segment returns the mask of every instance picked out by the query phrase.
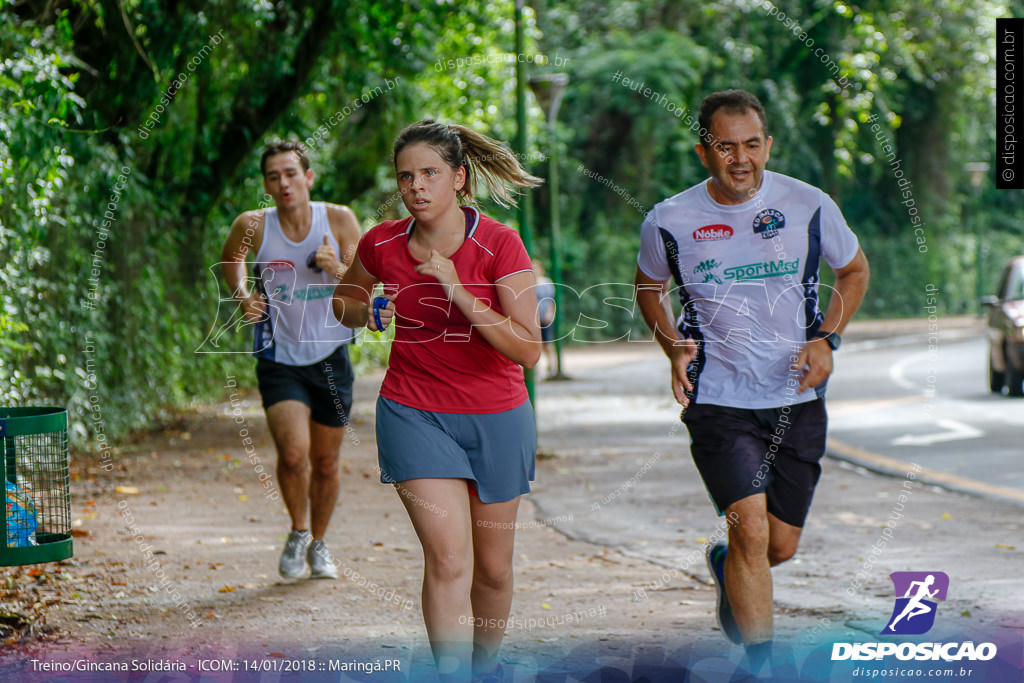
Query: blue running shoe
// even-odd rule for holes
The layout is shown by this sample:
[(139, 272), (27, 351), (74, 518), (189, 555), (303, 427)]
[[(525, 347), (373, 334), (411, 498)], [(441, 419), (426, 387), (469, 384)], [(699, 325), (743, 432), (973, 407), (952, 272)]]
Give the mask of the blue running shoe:
[(724, 577), (724, 565), (727, 549), (727, 544), (718, 542), (707, 547), (706, 554), (707, 565), (715, 584), (717, 593), (716, 619), (719, 626), (722, 631), (730, 641), (736, 644), (742, 644), (742, 638), (727, 596)]

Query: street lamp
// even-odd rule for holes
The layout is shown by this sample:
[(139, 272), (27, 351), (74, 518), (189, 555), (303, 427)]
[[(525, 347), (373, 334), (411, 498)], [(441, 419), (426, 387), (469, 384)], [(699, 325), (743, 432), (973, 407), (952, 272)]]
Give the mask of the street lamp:
[[(973, 218), (976, 240), (976, 293), (975, 302), (980, 301), (984, 293), (984, 253), (982, 223), (976, 212)], [(972, 203), (976, 204), (980, 193), (981, 186), (989, 169), (989, 164), (985, 162), (970, 162), (965, 164), (964, 169), (969, 175), (972, 188), (973, 188)]]
[(562, 372), (560, 321), (562, 316), (560, 287), (562, 280), (560, 257), (558, 163), (558, 148), (555, 135), (555, 126), (560, 105), (570, 77), (564, 73), (551, 73), (532, 76), (529, 80), (530, 87), (547, 118), (549, 138), (549, 182), (551, 239), (550, 243), (551, 263), (551, 276), (555, 286), (555, 317), (553, 323), (553, 332), (556, 358), (556, 371), (547, 379), (558, 380), (571, 379)]

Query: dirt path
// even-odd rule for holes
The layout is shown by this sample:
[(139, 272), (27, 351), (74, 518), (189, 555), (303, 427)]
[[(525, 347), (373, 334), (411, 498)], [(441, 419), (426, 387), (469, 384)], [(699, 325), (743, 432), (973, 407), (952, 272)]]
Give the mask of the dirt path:
[[(373, 409), (381, 374), (358, 379), (352, 427), (342, 450), (342, 496), (327, 539), (343, 574), (337, 581), (281, 580), (275, 571), (289, 522), (272, 477), (274, 454), (257, 395), (232, 396), (234, 388), (225, 385), (222, 403), (187, 414), (177, 429), (151, 434), (145, 442), (122, 449), (113, 473), (75, 463), (72, 516), (76, 523), (75, 558), (66, 562), (4, 571), (0, 599), (8, 609), (35, 617), (37, 635), (0, 649), (0, 683), (220, 682), (365, 681), (435, 681), (420, 611), (421, 553), (406, 514), (392, 488), (378, 483)], [(502, 655), (511, 681), (628, 680), (667, 681), (728, 679), (743, 654), (717, 631), (713, 616), (714, 598), (699, 551), (715, 522), (675, 420), (671, 399), (646, 398), (628, 388), (647, 381), (637, 369), (644, 350), (626, 345), (575, 352), (570, 360), (576, 382), (540, 387), (542, 446), (558, 456), (539, 460), (535, 492), (523, 499), (517, 532), (515, 597)], [(799, 557), (776, 571), (776, 630), (806, 680), (850, 680), (850, 668), (830, 670), (827, 639), (877, 640), (878, 624), (892, 608), (888, 569), (875, 572), (853, 603), (840, 594), (890, 515), (901, 481), (829, 462)], [(972, 680), (1007, 680), (1020, 673), (1020, 607), (999, 598), (1015, 595), (1020, 509), (920, 486), (885, 567), (948, 571), (958, 585), (932, 635), (938, 638), (985, 640), (998, 631), (1001, 656), (989, 669), (977, 664)], [(401, 672), (349, 678), (341, 666), (395, 661)], [(64, 667), (89, 665), (150, 667), (105, 677)], [(312, 672), (287, 669), (302, 663), (319, 668)], [(656, 469), (648, 466), (653, 451), (662, 454)], [(672, 409), (662, 417), (659, 400)]]
[[(393, 488), (378, 483), (372, 410), (380, 375), (358, 380), (353, 426), (342, 450), (342, 494), (327, 539), (343, 573), (337, 581), (281, 580), (275, 568), (289, 522), (272, 477), (273, 450), (256, 394), (233, 397), (226, 386), (223, 404), (198, 409), (176, 429), (156, 434), (121, 453), (114, 473), (77, 466), (71, 508), (77, 531), (74, 560), (7, 572), (10, 587), (33, 594), (45, 607), (44, 637), (5, 648), (0, 679), (33, 680), (28, 662), (146, 660), (184, 663), (190, 667), (199, 659), (330, 656), (348, 653), (400, 659), (404, 672), (429, 662), (419, 602), (422, 561), (418, 543)], [(516, 563), (516, 591), (504, 654), (524, 671), (589, 647), (626, 654), (638, 643), (668, 643), (685, 623), (690, 640), (697, 634), (725, 648), (725, 641), (713, 631), (713, 590), (689, 581), (669, 587), (667, 602), (634, 601), (634, 591), (660, 577), (662, 569), (599, 546), (567, 540), (537, 516), (528, 495), (520, 511)], [(558, 478), (557, 460), (541, 460), (537, 478)]]

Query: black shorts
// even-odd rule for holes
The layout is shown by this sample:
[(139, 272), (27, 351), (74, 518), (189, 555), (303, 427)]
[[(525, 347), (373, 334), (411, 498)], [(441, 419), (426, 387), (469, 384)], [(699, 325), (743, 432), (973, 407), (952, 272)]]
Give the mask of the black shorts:
[(310, 407), (312, 421), (331, 427), (347, 426), (352, 402), (352, 387), (354, 379), (354, 372), (349, 358), (348, 345), (340, 345), (331, 355), (319, 362), (303, 366), (292, 366), (257, 357), (256, 372), (264, 409), (284, 400), (298, 400)]
[(801, 528), (804, 524), (821, 471), (820, 461), (825, 451), (827, 416), (823, 397), (812, 401), (773, 409), (744, 409), (692, 403), (686, 410), (683, 420), (691, 436), (691, 453), (713, 502), (721, 514), (732, 504), (751, 495), (762, 493), (766, 495), (767, 511), (786, 523)]

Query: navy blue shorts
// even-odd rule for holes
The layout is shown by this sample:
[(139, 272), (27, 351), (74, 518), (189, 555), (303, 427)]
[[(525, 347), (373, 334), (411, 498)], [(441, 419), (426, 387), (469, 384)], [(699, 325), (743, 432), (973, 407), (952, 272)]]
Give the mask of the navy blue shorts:
[(542, 325), (540, 329), (541, 333), (541, 339), (543, 343), (552, 343), (554, 340), (554, 322), (548, 325)]
[(803, 527), (821, 471), (820, 461), (825, 451), (827, 420), (824, 398), (780, 408), (762, 409), (743, 409), (704, 404), (691, 404), (685, 412), (683, 420), (690, 434), (692, 456), (715, 506), (721, 515), (732, 504), (754, 494), (765, 493), (768, 512), (787, 524)]
[(264, 409), (284, 400), (298, 400), (310, 407), (312, 421), (330, 427), (347, 426), (353, 398), (352, 389), (354, 373), (349, 356), (347, 344), (343, 344), (322, 361), (304, 366), (294, 366), (258, 358), (256, 372)]
[(425, 478), (448, 478), (465, 479), (473, 483), (480, 500), (485, 503), (505, 502), (530, 491), (529, 481), (534, 480), (537, 439), (533, 408), (529, 401), (512, 410), (490, 414), (441, 413), (416, 409), (379, 396), (376, 411), (376, 431), (382, 484)]

